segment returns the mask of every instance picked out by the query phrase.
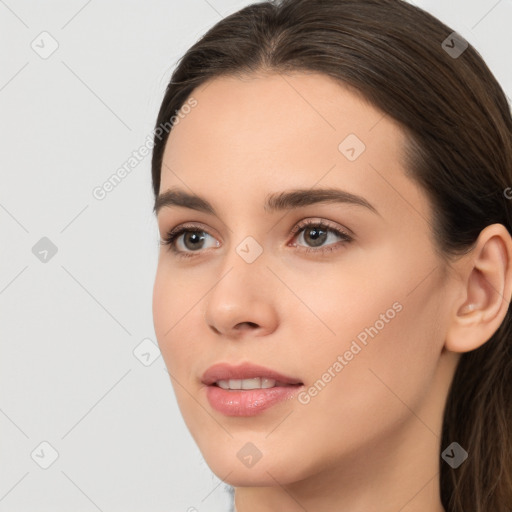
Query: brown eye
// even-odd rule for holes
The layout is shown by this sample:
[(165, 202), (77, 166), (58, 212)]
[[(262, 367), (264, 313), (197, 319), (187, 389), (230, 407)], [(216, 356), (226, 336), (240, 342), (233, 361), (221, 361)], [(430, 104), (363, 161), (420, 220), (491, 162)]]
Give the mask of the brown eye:
[[(304, 242), (299, 244), (302, 248), (303, 245), (306, 251), (320, 252), (326, 250), (330, 251), (336, 248), (336, 242), (341, 240), (343, 244), (347, 243), (353, 240), (351, 236), (337, 228), (329, 225), (324, 222), (312, 222), (310, 221), (299, 224), (295, 230), (295, 238), (297, 238), (299, 242)], [(331, 242), (324, 246), (325, 243), (330, 240)]]
[(189, 250), (193, 251), (202, 248), (204, 244), (205, 237), (204, 232), (196, 231), (186, 231), (183, 233), (183, 245)]
[[(208, 237), (214, 238), (203, 230), (195, 226), (190, 227), (186, 226), (182, 226), (169, 231), (168, 233), (161, 242), (162, 245), (168, 245), (170, 250), (177, 255), (186, 257), (196, 255), (193, 253), (199, 253), (203, 249), (205, 249), (206, 242)], [(220, 244), (216, 241), (212, 246), (219, 246)]]
[(304, 229), (303, 234), (303, 239), (309, 244), (315, 247), (321, 246), (325, 241), (327, 239), (328, 231), (321, 228), (314, 226), (316, 227), (308, 227)]

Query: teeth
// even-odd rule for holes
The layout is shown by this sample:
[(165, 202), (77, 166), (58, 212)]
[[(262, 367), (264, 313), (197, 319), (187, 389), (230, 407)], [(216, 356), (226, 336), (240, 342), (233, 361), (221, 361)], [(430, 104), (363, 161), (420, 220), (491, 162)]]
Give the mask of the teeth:
[(220, 380), (215, 383), (223, 389), (241, 390), (242, 389), (265, 389), (273, 387), (276, 385), (276, 381), (272, 379), (262, 378), (241, 379)]

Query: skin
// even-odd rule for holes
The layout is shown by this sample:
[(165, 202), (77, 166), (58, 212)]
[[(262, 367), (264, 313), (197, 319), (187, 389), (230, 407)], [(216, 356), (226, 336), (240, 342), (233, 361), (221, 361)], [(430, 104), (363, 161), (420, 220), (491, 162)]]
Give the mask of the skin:
[[(495, 224), (483, 230), (472, 252), (448, 264), (435, 252), (431, 231), (431, 205), (424, 191), (405, 174), (403, 151), (406, 139), (401, 127), (354, 92), (322, 74), (260, 74), (243, 77), (221, 77), (193, 91), (198, 105), (173, 128), (165, 149), (160, 193), (174, 187), (203, 196), (212, 203), (219, 217), (177, 206), (161, 208), (157, 216), (161, 238), (179, 224), (195, 223), (206, 232), (205, 245), (190, 258), (177, 258), (166, 245), (161, 245), (152, 301), (155, 331), (186, 424), (213, 473), (235, 487), (236, 511), (441, 512), (439, 485), (441, 428), (444, 404), (460, 355), (486, 343), (504, 319), (510, 298), (512, 241), (503, 225)], [(347, 351), (360, 332), (372, 325), (397, 301), (402, 308), (307, 405), (295, 400), (282, 402), (252, 418), (227, 417), (210, 408), (200, 376), (215, 362), (253, 362), (300, 379), (308, 389)], [(265, 212), (263, 205), (267, 194), (297, 188), (339, 188), (362, 196), (378, 210), (378, 215), (361, 206), (330, 203), (311, 205), (283, 212)], [(331, 233), (321, 246), (335, 249), (324, 253), (303, 251), (315, 246), (308, 228), (293, 236), (291, 231), (301, 220), (324, 221), (355, 236), (350, 243)], [(337, 148), (348, 134), (356, 134), (367, 148), (355, 161), (349, 161)], [(264, 251), (253, 263), (247, 263), (235, 250), (248, 235), (254, 238)], [(236, 454), (249, 441), (263, 454), (255, 465), (246, 468)], [(176, 248), (194, 253), (181, 236)]]

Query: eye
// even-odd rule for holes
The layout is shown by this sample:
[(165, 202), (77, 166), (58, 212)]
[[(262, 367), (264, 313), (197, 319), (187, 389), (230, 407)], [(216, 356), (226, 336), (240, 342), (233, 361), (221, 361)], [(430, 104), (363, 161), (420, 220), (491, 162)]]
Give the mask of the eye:
[[(301, 251), (307, 252), (324, 253), (338, 249), (340, 246), (352, 241), (352, 237), (344, 231), (324, 221), (303, 221), (295, 226), (291, 234), (300, 241), (306, 243), (306, 247), (299, 245)], [(169, 231), (165, 237), (161, 240), (160, 244), (169, 246), (169, 249), (178, 257), (192, 257), (197, 255), (204, 249), (208, 249), (206, 242), (211, 235), (199, 226), (195, 225), (181, 225)], [(220, 243), (214, 240), (210, 247), (219, 247)], [(332, 243), (326, 246), (322, 245), (331, 238)], [(340, 239), (341, 243), (336, 244), (336, 238)]]
[[(292, 232), (299, 241), (305, 242), (306, 246), (303, 250), (306, 252), (326, 252), (336, 250), (341, 246), (354, 240), (349, 234), (342, 230), (335, 227), (324, 221), (312, 221), (310, 220), (299, 223)], [(341, 239), (341, 244), (335, 244), (336, 238)], [(333, 242), (325, 246), (323, 244), (330, 239)]]
[[(195, 255), (195, 253), (205, 248), (205, 241), (210, 235), (205, 231), (196, 225), (189, 226), (183, 225), (169, 231), (165, 237), (160, 241), (161, 245), (168, 245), (170, 250), (178, 256), (181, 257), (190, 257)], [(220, 245), (217, 241), (211, 246), (216, 247)]]

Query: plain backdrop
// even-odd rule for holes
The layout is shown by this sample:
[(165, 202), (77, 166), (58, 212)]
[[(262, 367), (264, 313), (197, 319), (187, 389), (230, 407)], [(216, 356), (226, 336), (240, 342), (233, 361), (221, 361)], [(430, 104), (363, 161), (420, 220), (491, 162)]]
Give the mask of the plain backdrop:
[[(253, 2), (230, 0), (69, 1), (0, 0), (0, 455), (0, 512), (155, 512), (228, 511), (229, 499), (223, 483), (210, 471), (184, 425), (154, 335), (151, 306), (153, 281), (157, 262), (158, 238), (150, 179), (150, 154), (137, 163), (119, 184), (100, 200), (93, 194), (151, 135), (163, 92), (179, 57), (208, 29), (223, 17)], [(511, 94), (512, 0), (418, 0), (414, 3), (429, 10), (479, 49), (510, 98)]]

